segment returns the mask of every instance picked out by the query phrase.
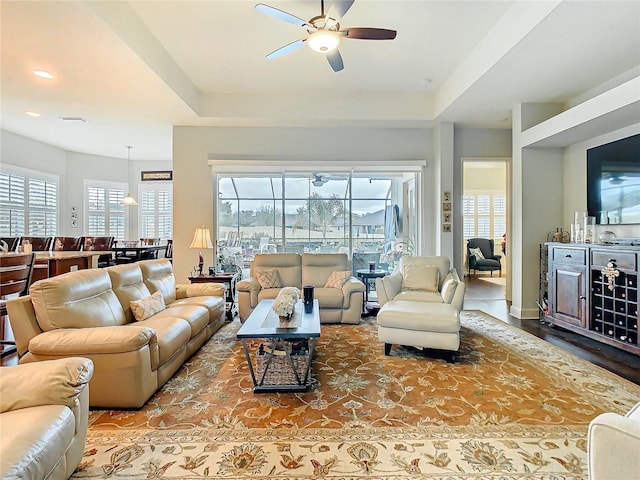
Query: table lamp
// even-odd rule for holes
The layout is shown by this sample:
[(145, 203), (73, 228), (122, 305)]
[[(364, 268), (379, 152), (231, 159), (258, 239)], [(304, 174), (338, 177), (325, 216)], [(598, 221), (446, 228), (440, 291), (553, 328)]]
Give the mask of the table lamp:
[(210, 230), (203, 225), (202, 227), (197, 227), (190, 248), (198, 249), (200, 250), (199, 254), (198, 273), (199, 276), (203, 276), (203, 268), (204, 262), (203, 255), (201, 249), (212, 249), (213, 247)]

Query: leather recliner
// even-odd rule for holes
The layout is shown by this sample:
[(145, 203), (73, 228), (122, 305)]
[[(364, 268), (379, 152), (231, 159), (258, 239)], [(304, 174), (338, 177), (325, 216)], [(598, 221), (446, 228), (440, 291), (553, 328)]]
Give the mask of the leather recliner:
[[(450, 268), (449, 258), (442, 256), (402, 256), (398, 270), (389, 275), (376, 279), (376, 290), (381, 308), (377, 316), (379, 340), (385, 344), (385, 354), (389, 355), (393, 344), (450, 351), (455, 352), (460, 348), (460, 313), (463, 308), (465, 285), (459, 278), (455, 268)], [(418, 278), (418, 282), (409, 283), (409, 274)], [(428, 268), (431, 273), (431, 281), (426, 281)]]
[(590, 480), (636, 480), (640, 472), (640, 403), (637, 403), (625, 416), (610, 412), (604, 413), (593, 419), (590, 423), (588, 433), (588, 471)]
[(4, 480), (31, 479), (56, 480), (69, 478), (81, 461), (84, 452), (88, 421), (89, 396), (88, 385), (93, 373), (93, 363), (87, 358), (72, 357), (63, 359), (0, 368), (0, 432), (0, 477)]

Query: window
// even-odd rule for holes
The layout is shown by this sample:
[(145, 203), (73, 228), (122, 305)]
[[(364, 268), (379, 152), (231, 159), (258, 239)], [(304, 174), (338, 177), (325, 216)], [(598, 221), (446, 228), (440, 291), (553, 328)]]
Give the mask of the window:
[(172, 186), (169, 182), (165, 184), (150, 186), (143, 185), (140, 190), (140, 236), (143, 238), (151, 238), (172, 239)]
[(39, 236), (49, 236), (57, 234), (58, 204), (58, 176), (20, 168), (4, 166), (0, 174), (0, 235), (5, 236), (20, 236), (24, 235)]
[(480, 193), (475, 195), (464, 195), (462, 203), (463, 207), (463, 234), (465, 239), (478, 237), (485, 238), (501, 239), (502, 235), (506, 232), (506, 196), (502, 193), (497, 194), (489, 193)]
[(396, 203), (401, 196), (403, 182), (414, 179), (416, 174), (388, 173), (384, 175), (346, 172), (322, 173), (290, 172), (292, 173), (218, 175), (218, 238), (225, 247), (229, 241), (238, 252), (253, 253), (280, 251), (297, 253), (310, 252), (383, 252), (386, 244), (390, 244), (395, 236), (389, 235), (385, 226), (385, 208)]
[(118, 183), (102, 182), (91, 180), (86, 180), (86, 196), (87, 208), (86, 235), (93, 236), (113, 236), (117, 240), (124, 240), (126, 231), (126, 211), (121, 202), (124, 197), (126, 185)]

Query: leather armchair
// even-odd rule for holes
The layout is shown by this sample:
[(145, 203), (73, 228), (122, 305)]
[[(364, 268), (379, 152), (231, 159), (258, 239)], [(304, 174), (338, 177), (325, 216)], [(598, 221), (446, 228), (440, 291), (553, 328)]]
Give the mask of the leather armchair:
[(89, 402), (88, 383), (93, 373), (93, 363), (87, 358), (71, 357), (61, 359), (0, 368), (0, 449), (0, 478), (5, 479), (68, 479), (81, 462), (84, 450), (88, 423), (88, 410)]
[(610, 412), (599, 415), (590, 422), (588, 433), (588, 472), (590, 480), (628, 480), (637, 479), (640, 471), (640, 426), (640, 402), (624, 416)]
[[(442, 256), (420, 257), (402, 256), (398, 270), (384, 277), (376, 279), (376, 288), (381, 308), (377, 316), (379, 342), (385, 343), (385, 355), (389, 355), (393, 344), (404, 345), (455, 352), (460, 348), (460, 312), (463, 308), (465, 285), (459, 278), (455, 268), (450, 268), (449, 258)], [(424, 270), (424, 278), (431, 278), (434, 284), (416, 285), (416, 280)], [(437, 277), (432, 274), (434, 266), (437, 270)]]
[[(490, 271), (492, 276), (493, 271), (499, 271), (499, 275), (501, 276), (501, 255), (495, 254), (494, 251), (494, 239), (478, 238), (473, 238), (468, 240), (467, 246), (468, 260), (469, 274), (471, 274), (471, 270), (478, 271)], [(479, 248), (484, 258), (479, 258), (470, 251), (475, 248)]]

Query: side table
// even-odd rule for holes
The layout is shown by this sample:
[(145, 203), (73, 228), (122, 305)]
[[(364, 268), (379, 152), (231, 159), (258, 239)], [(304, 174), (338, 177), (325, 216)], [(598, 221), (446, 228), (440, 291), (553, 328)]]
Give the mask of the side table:
[(233, 317), (238, 314), (238, 308), (235, 300), (236, 294), (236, 284), (241, 275), (238, 271), (234, 273), (220, 273), (212, 275), (190, 276), (188, 278), (191, 283), (220, 283), (225, 284), (226, 296), (226, 321), (233, 321)]
[(365, 285), (365, 292), (363, 300), (363, 308), (362, 313), (364, 316), (376, 314), (379, 308), (368, 308), (367, 304), (369, 300), (369, 295), (371, 284), (371, 280), (383, 277), (389, 273), (386, 270), (378, 269), (372, 271), (368, 269), (359, 269), (355, 271), (357, 276)]

